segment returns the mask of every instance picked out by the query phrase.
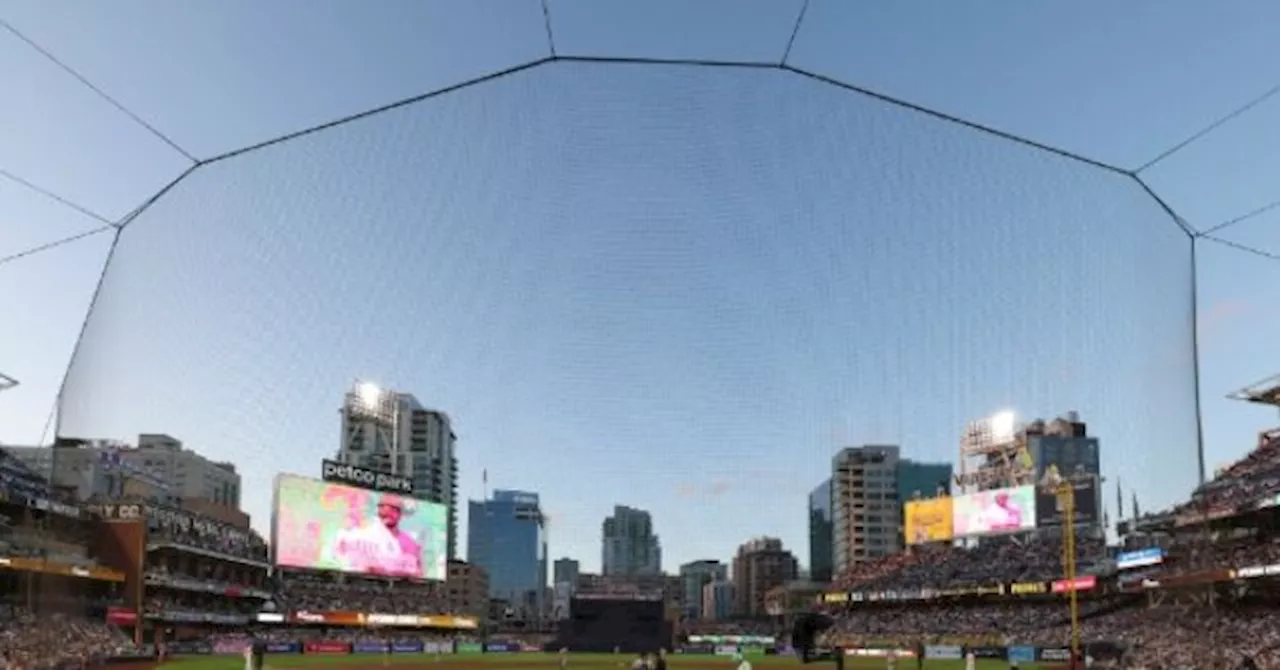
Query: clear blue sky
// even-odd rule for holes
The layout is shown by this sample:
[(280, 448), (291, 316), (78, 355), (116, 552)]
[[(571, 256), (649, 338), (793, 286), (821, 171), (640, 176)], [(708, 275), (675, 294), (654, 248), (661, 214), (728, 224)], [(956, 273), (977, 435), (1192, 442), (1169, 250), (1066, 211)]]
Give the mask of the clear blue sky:
[[(356, 376), (407, 390), (455, 417), (464, 497), (480, 497), (482, 468), (493, 486), (537, 490), (552, 515), (551, 551), (599, 567), (599, 523), (616, 502), (653, 510), (668, 569), (693, 558), (726, 558), (751, 535), (776, 534), (807, 560), (805, 502), (839, 445), (893, 441), (919, 460), (953, 459), (963, 421), (1007, 406), (1037, 416), (1078, 409), (1103, 441), (1105, 475), (1136, 491), (1147, 510), (1188, 494), (1195, 473), (1188, 244), (1171, 220), (1130, 180), (781, 72), (559, 63), (199, 169), (125, 231), (69, 383), (63, 425), (67, 434), (131, 439), (139, 432), (168, 432), (206, 455), (236, 461), (246, 478), (246, 509), (266, 528), (271, 477), (280, 470), (312, 475), (338, 444), (336, 407)], [(880, 3), (813, 0), (791, 53), (791, 64), (1132, 169), (1280, 82), (1279, 6), (1266, 2)], [(548, 55), (541, 5), (533, 0), (390, 2), (44, 3), (0, 2), (1, 16), (200, 158)], [(185, 159), (3, 30), (0, 60), (10, 77), (0, 111), (0, 167), (116, 221), (185, 168)], [(0, 265), (0, 369), (24, 383), (0, 397), (0, 441), (38, 442), (112, 237), (102, 234)], [(1222, 399), (1226, 392), (1280, 370), (1276, 300), (1280, 263), (1207, 242), (1198, 251), (1203, 415), (1209, 466), (1240, 456), (1276, 415)], [(777, 61), (786, 45), (801, 2), (549, 0), (559, 54)], [(1194, 227), (1207, 228), (1280, 199), (1280, 97), (1273, 98), (1150, 170), (1148, 180)], [(0, 179), (0, 257), (102, 225), (85, 215)], [(1280, 254), (1280, 209), (1222, 231), (1222, 238)]]

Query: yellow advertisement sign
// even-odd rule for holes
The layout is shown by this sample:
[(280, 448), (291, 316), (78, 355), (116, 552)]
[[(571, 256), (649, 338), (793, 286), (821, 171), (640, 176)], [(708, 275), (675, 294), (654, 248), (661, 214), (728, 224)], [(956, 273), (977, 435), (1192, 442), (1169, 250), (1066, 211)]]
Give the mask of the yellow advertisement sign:
[(122, 582), (126, 580), (124, 574), (116, 570), (100, 566), (80, 566), (24, 557), (15, 557), (11, 558), (0, 558), (0, 569), (11, 569), (16, 571), (31, 572), (114, 582)]
[(952, 497), (941, 497), (933, 499), (909, 501), (904, 506), (904, 519), (906, 542), (912, 544), (947, 541), (953, 538), (953, 514)]

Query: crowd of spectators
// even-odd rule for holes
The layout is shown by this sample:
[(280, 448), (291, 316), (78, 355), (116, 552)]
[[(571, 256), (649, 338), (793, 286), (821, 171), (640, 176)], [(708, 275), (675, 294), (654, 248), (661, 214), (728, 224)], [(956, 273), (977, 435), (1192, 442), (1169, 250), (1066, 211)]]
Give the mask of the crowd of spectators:
[(438, 582), (415, 583), (328, 573), (293, 572), (281, 575), (278, 584), (276, 600), (280, 609), (294, 611), (354, 611), (393, 614), (425, 614), (447, 612), (444, 585)]
[[(186, 570), (172, 569), (162, 564), (149, 565), (145, 574), (146, 584), (151, 585), (196, 592), (227, 594), (267, 598), (273, 595), (268, 583), (245, 583), (252, 580), (223, 578), (203, 563)], [(267, 582), (264, 572), (262, 581)]]
[[(836, 618), (833, 627), (823, 632), (819, 642), (849, 646), (865, 643), (889, 642), (907, 645), (917, 642), (928, 644), (978, 644), (1002, 646), (1010, 644), (1032, 644), (1040, 642), (1061, 646), (1066, 637), (1056, 637), (1058, 627), (1069, 623), (1069, 613), (1060, 602), (1035, 603), (1015, 602), (1011, 603), (960, 605), (944, 603), (909, 606), (854, 607), (841, 612)], [(1114, 607), (1116, 603), (1108, 601), (1090, 601), (1081, 604), (1082, 617)], [(1054, 631), (1049, 636), (1041, 631)]]
[(162, 542), (209, 551), (263, 563), (269, 562), (269, 550), (267, 542), (255, 531), (236, 527), (183, 510), (163, 508), (152, 504), (147, 513), (148, 541), (153, 543)]
[[(898, 554), (859, 567), (839, 581), (840, 587), (854, 591), (910, 591), (926, 589), (940, 589), (1013, 582), (1044, 581), (1063, 578), (1063, 543), (1060, 537), (1020, 538), (987, 538), (979, 546), (970, 548), (947, 545), (917, 547), (909, 553)], [(1081, 537), (1076, 539), (1077, 571), (1087, 573), (1101, 564), (1106, 555), (1105, 543), (1101, 539)]]
[(687, 619), (680, 622), (679, 633), (684, 636), (699, 635), (709, 636), (713, 635), (728, 636), (770, 636), (778, 634), (777, 625), (773, 621), (761, 620), (713, 621), (692, 619)]
[(1257, 447), (1242, 458), (1217, 473), (1213, 479), (1202, 485), (1194, 492), (1189, 501), (1175, 508), (1174, 514), (1226, 511), (1231, 511), (1280, 492), (1280, 428), (1260, 433)]
[(137, 651), (131, 641), (117, 629), (104, 623), (58, 614), (38, 616), (21, 607), (7, 605), (0, 608), (0, 654), (11, 668), (26, 670), (52, 670), (66, 664), (81, 665), (93, 659)]
[(1215, 531), (1201, 535), (1197, 534), (1182, 542), (1172, 544), (1168, 547), (1165, 561), (1152, 572), (1153, 577), (1191, 574), (1216, 570), (1239, 569), (1280, 564), (1280, 543), (1277, 538), (1256, 536), (1249, 534), (1234, 537), (1227, 531)]
[[(1080, 608), (1080, 630), (1082, 643), (1108, 641), (1126, 650), (1125, 656), (1134, 667), (1163, 668), (1190, 668), (1235, 667), (1245, 655), (1253, 657), (1263, 668), (1280, 666), (1280, 608), (1247, 606), (1227, 608), (1176, 606), (1145, 608), (1140, 598), (1129, 602), (1114, 600), (1085, 601)], [(888, 644), (949, 644), (1063, 646), (1070, 638), (1070, 619), (1061, 602), (1032, 604), (942, 605), (908, 607), (862, 607), (849, 610), (837, 619), (836, 625), (821, 635), (818, 643), (831, 645)]]
[(97, 565), (97, 561), (90, 555), (89, 546), (91, 542), (90, 524), (38, 511), (27, 510), (12, 504), (0, 504), (0, 551), (4, 556), (13, 557), (36, 558), (67, 565), (87, 567)]

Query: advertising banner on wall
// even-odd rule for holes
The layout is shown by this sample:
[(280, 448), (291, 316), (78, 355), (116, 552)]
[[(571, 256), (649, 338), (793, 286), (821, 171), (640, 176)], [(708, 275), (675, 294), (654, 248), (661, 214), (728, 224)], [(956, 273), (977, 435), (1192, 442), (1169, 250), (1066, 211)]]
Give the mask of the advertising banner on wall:
[(387, 644), (376, 642), (355, 642), (352, 647), (352, 653), (385, 653), (389, 650)]
[(187, 642), (180, 641), (165, 644), (168, 655), (208, 655), (214, 653), (213, 646), (205, 642)]
[(1009, 585), (1007, 592), (1012, 595), (1036, 595), (1045, 594), (1050, 592), (1050, 587), (1048, 582), (1016, 582)]
[(132, 625), (136, 623), (138, 618), (136, 611), (132, 609), (119, 607), (108, 607), (106, 613), (106, 622), (113, 625)]
[(982, 491), (953, 498), (953, 533), (957, 537), (1017, 532), (1036, 528), (1036, 495), (1034, 486), (1023, 486)]
[[(1077, 525), (1090, 525), (1099, 523), (1099, 496), (1096, 479), (1090, 478), (1074, 483), (1074, 518)], [(1035, 511), (1038, 527), (1050, 527), (1061, 526), (1064, 522), (1060, 501), (1055, 493), (1037, 490), (1036, 496)]]
[(1116, 558), (1116, 567), (1120, 570), (1127, 570), (1159, 564), (1163, 562), (1164, 554), (1164, 550), (1159, 547), (1151, 547), (1144, 549), (1119, 553)]
[(351, 647), (349, 643), (333, 641), (315, 641), (305, 643), (304, 648), (304, 652), (310, 654), (341, 654), (350, 653)]
[(1076, 577), (1072, 580), (1058, 580), (1053, 582), (1051, 589), (1053, 593), (1066, 593), (1072, 591), (1086, 591), (1095, 588), (1097, 584), (1097, 580), (1096, 576), (1090, 575)]
[(1004, 659), (1007, 651), (1006, 647), (988, 646), (969, 646), (966, 651), (973, 654), (977, 659)]
[(906, 541), (910, 544), (917, 544), (948, 541), (953, 538), (953, 502), (951, 497), (941, 497), (928, 500), (914, 500), (904, 504), (904, 526)]
[(950, 660), (961, 659), (963, 654), (961, 646), (945, 645), (929, 645), (924, 648), (924, 657), (927, 659), (943, 659)]

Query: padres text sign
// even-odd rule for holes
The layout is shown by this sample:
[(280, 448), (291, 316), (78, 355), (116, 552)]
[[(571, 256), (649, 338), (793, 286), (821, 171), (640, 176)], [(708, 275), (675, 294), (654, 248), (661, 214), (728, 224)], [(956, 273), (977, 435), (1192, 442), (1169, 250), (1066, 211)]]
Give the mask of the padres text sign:
[(360, 488), (411, 495), (413, 491), (413, 484), (411, 479), (407, 477), (342, 463), (325, 459), (322, 463), (322, 477), (324, 481), (337, 482)]

